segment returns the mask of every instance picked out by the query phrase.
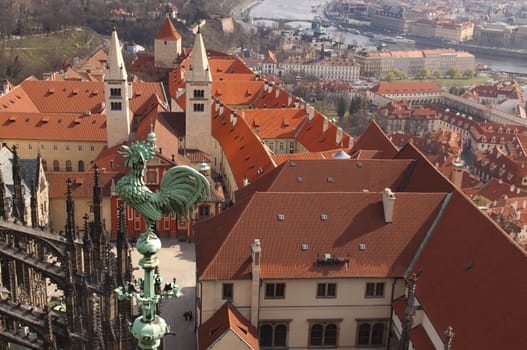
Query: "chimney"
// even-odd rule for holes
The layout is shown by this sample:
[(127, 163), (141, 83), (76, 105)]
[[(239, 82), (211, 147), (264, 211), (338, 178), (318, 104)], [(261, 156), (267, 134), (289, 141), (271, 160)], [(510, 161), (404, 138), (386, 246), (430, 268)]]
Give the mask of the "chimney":
[(329, 121), (327, 117), (325, 116), (323, 116), (324, 120), (323, 123), (323, 127), (322, 132), (325, 133), (328, 129), (329, 125)]
[(464, 161), (458, 157), (452, 161), (453, 169), (451, 176), (451, 180), (455, 186), (459, 189), (461, 189), (462, 185), (463, 176), (464, 170)]
[(310, 106), (312, 105), (307, 104), (306, 106), (307, 116), (308, 114), (308, 119), (309, 121), (313, 120), (314, 116), (314, 107)]
[(336, 137), (336, 144), (339, 145), (340, 145), (342, 141), (343, 131), (341, 127), (339, 127), (337, 128)]
[(237, 122), (237, 116), (235, 112), (233, 112), (235, 111), (231, 112), (231, 117), (230, 119), (233, 126), (235, 126)]
[(261, 249), (260, 239), (255, 239), (251, 245), (251, 269), (252, 275), (251, 298), (251, 321), (252, 325), (256, 326), (258, 325), (259, 303), (260, 281), (260, 271)]
[(280, 90), (279, 85), (275, 85), (275, 98), (278, 98), (280, 93)]
[(289, 94), (288, 99), (287, 105), (290, 106), (292, 103), (292, 96), (290, 95)]
[(383, 206), (385, 223), (392, 223), (393, 221), (393, 214), (395, 198), (395, 194), (392, 192), (390, 188), (385, 188), (382, 197)]

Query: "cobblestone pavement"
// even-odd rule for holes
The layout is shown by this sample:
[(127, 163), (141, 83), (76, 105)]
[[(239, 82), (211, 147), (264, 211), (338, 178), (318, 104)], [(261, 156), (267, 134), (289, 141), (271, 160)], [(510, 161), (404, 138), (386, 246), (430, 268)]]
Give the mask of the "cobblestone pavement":
[[(175, 299), (163, 299), (161, 309), (161, 315), (170, 326), (171, 330), (177, 335), (167, 335), (164, 339), (164, 350), (196, 350), (195, 328), (194, 317), (192, 321), (186, 321), (183, 315), (186, 311), (195, 310), (195, 251), (193, 243), (180, 242), (174, 239), (162, 239), (162, 248), (158, 255), (160, 262), (160, 273), (164, 283), (170, 281), (175, 277), (183, 295), (179, 298)], [(132, 254), (133, 266), (137, 267), (140, 256), (134, 248)], [(143, 269), (133, 271), (136, 277), (143, 277)]]

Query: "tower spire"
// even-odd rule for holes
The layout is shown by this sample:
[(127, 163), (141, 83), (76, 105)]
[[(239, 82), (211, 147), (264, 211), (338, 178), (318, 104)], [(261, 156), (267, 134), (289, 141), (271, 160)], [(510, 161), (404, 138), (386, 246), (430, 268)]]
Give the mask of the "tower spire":
[(195, 39), (193, 49), (192, 48), (189, 70), (185, 79), (189, 81), (212, 82), (212, 76), (210, 71), (209, 64), (205, 47), (203, 39), (201, 32), (198, 27)]
[(114, 25), (111, 37), (107, 63), (107, 68), (104, 80), (105, 98), (107, 133), (107, 141), (109, 149), (128, 140), (130, 133), (131, 116), (129, 103), (130, 97), (130, 91), (127, 73), (116, 29)]
[(115, 80), (127, 80), (127, 72), (125, 67), (124, 60), (122, 55), (121, 48), (116, 28), (114, 23), (112, 28), (112, 32), (111, 36), (108, 56), (107, 63), (108, 73), (107, 71), (108, 79)]

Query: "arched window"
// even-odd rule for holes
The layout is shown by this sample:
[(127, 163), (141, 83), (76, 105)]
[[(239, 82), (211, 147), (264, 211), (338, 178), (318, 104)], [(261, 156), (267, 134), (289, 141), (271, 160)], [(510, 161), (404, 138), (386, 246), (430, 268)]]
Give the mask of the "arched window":
[(72, 163), (71, 160), (67, 160), (66, 163), (66, 170), (67, 172), (71, 172), (73, 171), (72, 167)]
[(311, 328), (310, 339), (310, 346), (321, 346), (322, 344), (323, 333), (323, 329), (322, 325), (318, 324), (314, 324)]
[(54, 160), (53, 163), (53, 171), (58, 171), (56, 172), (60, 171), (59, 161), (58, 160)]
[(83, 172), (85, 171), (84, 162), (81, 160), (79, 160), (78, 163), (78, 170), (79, 172)]
[(324, 338), (324, 345), (329, 346), (336, 346), (337, 344), (337, 326), (334, 324), (328, 324), (325, 329)]
[(382, 345), (384, 342), (384, 324), (378, 323), (377, 323), (373, 326), (372, 330), (371, 343), (373, 345)]
[(273, 333), (273, 329), (271, 325), (262, 325), (260, 328), (260, 346), (263, 347), (272, 347)]
[(285, 347), (287, 342), (287, 328), (285, 325), (281, 324), (275, 327), (274, 345), (277, 346)]
[(337, 346), (338, 329), (336, 323), (329, 323), (323, 322), (321, 323), (312, 324), (310, 330), (310, 341), (309, 346), (326, 348), (327, 346), (332, 348)]
[(369, 345), (370, 339), (370, 325), (366, 323), (359, 325), (357, 345)]
[(287, 336), (288, 328), (286, 323), (278, 321), (276, 322), (271, 322), (260, 325), (259, 334), (259, 343), (261, 349), (282, 349), (287, 347)]
[(357, 337), (357, 345), (362, 345), (381, 346), (385, 345), (385, 338), (387, 326), (387, 321), (380, 320), (370, 321), (359, 323)]

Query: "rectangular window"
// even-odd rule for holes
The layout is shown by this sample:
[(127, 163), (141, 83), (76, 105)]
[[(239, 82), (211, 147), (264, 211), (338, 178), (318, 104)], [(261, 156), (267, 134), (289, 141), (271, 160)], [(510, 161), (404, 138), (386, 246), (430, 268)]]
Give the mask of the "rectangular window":
[(285, 296), (285, 283), (266, 283), (265, 286), (265, 298), (268, 299), (274, 299), (272, 298), (279, 299), (283, 299)]
[(233, 284), (231, 283), (223, 283), (222, 288), (222, 299), (227, 300), (233, 300)]
[(196, 98), (204, 98), (205, 94), (204, 96), (204, 90), (194, 90), (193, 93), (193, 97)]
[(122, 108), (121, 102), (111, 102), (111, 110), (121, 110)]
[(279, 150), (282, 151), (283, 151), (285, 147), (285, 143), (282, 141), (280, 141), (279, 144)]
[(203, 112), (204, 110), (204, 104), (202, 103), (195, 103), (193, 106), (194, 113), (195, 112)]
[(33, 148), (32, 144), (28, 144), (28, 149), (30, 150), (34, 149)]
[(78, 145), (78, 151), (82, 151), (83, 150), (83, 146), (82, 145)]
[(321, 283), (317, 284), (317, 298), (335, 298), (336, 296), (336, 283)]
[(289, 144), (289, 153), (294, 153), (295, 151), (295, 143), (294, 141), (290, 141)]
[(138, 231), (139, 230), (141, 229), (141, 221), (139, 220), (134, 220), (134, 230)]
[(91, 152), (95, 151), (95, 148), (92, 144), (90, 147), (90, 151), (93, 151)]
[(43, 144), (41, 144), (40, 147), (41, 150), (44, 150), (45, 149), (45, 145)]
[(365, 296), (368, 297), (375, 297), (380, 298), (384, 297), (384, 284), (383, 282), (373, 283), (374, 282), (370, 282), (366, 284), (366, 292)]
[(113, 97), (121, 97), (121, 89), (119, 88), (110, 88), (110, 96)]
[(58, 146), (57, 145), (53, 145), (53, 149), (55, 152), (58, 148)]

